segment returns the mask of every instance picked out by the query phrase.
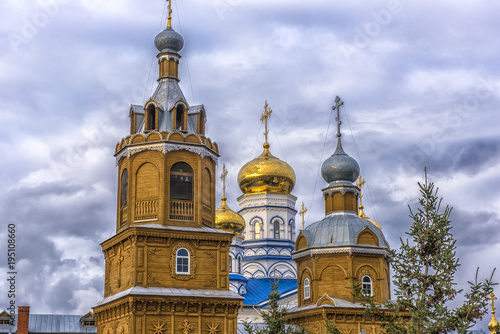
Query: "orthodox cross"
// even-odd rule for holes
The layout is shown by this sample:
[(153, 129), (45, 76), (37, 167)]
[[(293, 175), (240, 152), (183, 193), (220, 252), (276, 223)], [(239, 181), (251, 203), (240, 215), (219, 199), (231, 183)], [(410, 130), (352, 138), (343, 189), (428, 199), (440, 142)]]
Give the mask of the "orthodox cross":
[(360, 190), (359, 198), (360, 200), (360, 205), (362, 205), (362, 191), (361, 193), (362, 188), (366, 182), (362, 177), (360, 174), (356, 183), (356, 186), (358, 186)]
[(221, 178), (223, 185), (223, 197), (225, 197), (225, 192), (226, 184), (225, 186), (226, 179), (228, 172), (225, 166), (225, 162), (223, 165), (222, 173), (221, 174)]
[(340, 116), (339, 112), (340, 106), (344, 105), (343, 104), (343, 102), (337, 95), (335, 101), (335, 106), (332, 107), (332, 110), (336, 111), (337, 132), (337, 137), (339, 138), (341, 137), (340, 126), (342, 122), (340, 120)]
[(264, 111), (260, 119), (260, 121), (264, 123), (265, 125), (265, 130), (264, 134), (265, 136), (265, 143), (267, 143), (268, 139), (267, 140), (268, 132), (268, 120), (271, 116), (272, 112), (272, 109), (268, 107), (267, 99), (265, 102)]
[(494, 293), (491, 293), (490, 297), (491, 303), (490, 305), (492, 306), (492, 314), (495, 314), (495, 311), (496, 307), (494, 305), (494, 301), (498, 299), (497, 298)]
[(172, 12), (171, 5), (171, 0), (167, 0), (168, 4), (168, 20), (167, 27), (172, 27), (171, 22), (172, 17), (171, 16)]
[(306, 212), (308, 211), (304, 204), (304, 202), (302, 202), (301, 209), (298, 213), (302, 218), (302, 230), (304, 230), (304, 224), (305, 226), (304, 217)]

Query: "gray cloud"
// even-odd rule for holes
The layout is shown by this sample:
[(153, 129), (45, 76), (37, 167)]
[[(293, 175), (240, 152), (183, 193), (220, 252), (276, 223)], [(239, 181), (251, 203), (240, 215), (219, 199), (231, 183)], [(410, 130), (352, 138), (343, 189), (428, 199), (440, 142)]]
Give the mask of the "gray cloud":
[[(195, 0), (178, 2), (174, 7), (174, 29), (181, 31), (186, 41), (181, 62), (181, 85), (190, 103), (204, 103), (208, 113), (207, 134), (221, 146), (221, 160), (229, 167), (228, 193), (232, 209), (238, 208), (235, 198), (241, 194), (235, 179), (241, 165), (260, 154), (263, 137), (259, 119), (265, 99), (274, 110), (270, 138), (272, 152), (292, 165), (298, 177), (294, 194), (309, 207), (308, 223), (323, 218), (321, 188), (325, 186), (317, 168), (334, 151), (334, 123), (326, 134), (334, 97), (339, 94), (345, 102), (342, 117), (343, 144), (348, 153), (359, 161), (368, 186), (364, 204), (366, 213), (380, 222), (391, 245), (395, 247), (409, 226), (407, 203), (414, 207), (418, 191), (416, 182), (423, 179), (423, 166), (427, 166), (431, 179), (442, 189), (445, 202), (455, 206), (453, 221), (459, 246), (495, 264), (495, 257), (480, 252), (498, 246), (499, 176), (498, 114), (500, 71), (497, 59), (500, 48), (495, 32), (500, 29), (497, 4), (487, 3), (461, 4), (401, 1), (401, 10), (391, 12), (385, 3), (309, 1), (307, 5), (283, 1), (263, 2), (226, 1), (212, 2)], [(103, 259), (98, 244), (115, 233), (116, 181), (113, 153), (115, 143), (128, 133), (128, 108), (131, 103), (142, 103), (153, 93), (157, 72), (153, 39), (159, 28), (164, 2), (111, 1), (105, 2), (88, 1), (62, 3), (43, 25), (33, 20), (45, 10), (36, 2), (21, 6), (11, 1), (0, 3), (0, 11), (7, 14), (0, 24), (3, 52), (0, 56), (0, 149), (3, 157), (0, 172), (0, 217), (3, 222), (15, 220), (19, 227), (22, 302), (31, 303), (33, 312), (85, 312), (102, 292)], [(9, 39), (13, 32), (26, 39), (14, 49)], [(31, 23), (36, 29), (29, 38), (21, 35), (25, 25)], [(464, 256), (464, 268), (475, 260)], [(79, 247), (69, 247), (64, 240), (70, 240)], [(0, 305), (6, 305), (5, 296), (0, 295)]]

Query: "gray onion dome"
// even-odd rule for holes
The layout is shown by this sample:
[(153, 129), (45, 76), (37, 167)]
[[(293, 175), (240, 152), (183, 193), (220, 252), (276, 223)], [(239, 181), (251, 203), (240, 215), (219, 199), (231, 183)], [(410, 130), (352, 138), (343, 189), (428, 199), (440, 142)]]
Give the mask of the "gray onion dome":
[(182, 36), (171, 28), (172, 27), (168, 27), (158, 34), (155, 38), (154, 43), (156, 48), (161, 52), (173, 52), (177, 53), (182, 50), (184, 44), (184, 40)]
[(344, 152), (340, 142), (340, 137), (337, 142), (337, 146), (335, 151), (328, 159), (324, 161), (321, 168), (321, 172), (323, 177), (326, 182), (330, 183), (338, 181), (348, 181), (352, 183), (356, 181), (359, 176), (360, 168), (356, 160), (352, 158)]

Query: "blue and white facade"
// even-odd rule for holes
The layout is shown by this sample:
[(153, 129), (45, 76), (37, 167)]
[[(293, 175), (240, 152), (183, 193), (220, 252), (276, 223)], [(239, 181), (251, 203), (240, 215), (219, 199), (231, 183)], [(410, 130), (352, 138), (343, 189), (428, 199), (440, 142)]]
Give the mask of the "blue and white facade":
[(240, 208), (239, 213), (245, 220), (245, 229), (240, 237), (234, 236), (230, 251), (230, 256), (232, 272), (230, 276), (230, 289), (245, 297), (243, 310), (240, 311), (239, 316), (240, 321), (261, 322), (260, 316), (255, 309), (268, 307), (268, 295), (271, 290), (271, 283), (276, 279), (280, 279), (279, 289), (282, 295), (280, 302), (292, 306), (297, 304), (297, 271), (295, 262), (292, 258), (291, 254), (294, 249), (296, 236), (295, 219), (297, 211), (295, 209), (296, 197), (289, 194), (262, 193), (260, 194), (243, 195), (238, 198)]
[(291, 256), (295, 243), (295, 217), (297, 212), (295, 208), (296, 197), (289, 194), (263, 193), (244, 196), (238, 198), (240, 208), (239, 213), (245, 220), (245, 228), (244, 235), (245, 239), (242, 243), (243, 249), (243, 264), (242, 273), (247, 279), (254, 278), (273, 278), (296, 279), (297, 275), (295, 262)]

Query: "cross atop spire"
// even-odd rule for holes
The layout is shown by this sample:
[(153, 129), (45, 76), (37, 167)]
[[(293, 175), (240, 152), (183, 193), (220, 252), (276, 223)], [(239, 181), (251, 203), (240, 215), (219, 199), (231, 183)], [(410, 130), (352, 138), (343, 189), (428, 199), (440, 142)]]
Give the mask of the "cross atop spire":
[(304, 202), (302, 202), (301, 209), (298, 213), (302, 218), (302, 230), (306, 229), (305, 228), (304, 225), (305, 227), (304, 217), (306, 212), (308, 211), (304, 204)]
[(364, 207), (362, 204), (362, 189), (364, 185), (367, 182), (361, 177), (363, 176), (359, 175), (356, 185), (359, 189), (359, 207), (358, 205), (359, 210), (359, 214), (358, 214), (360, 218), (365, 218), (366, 216), (363, 211)]
[(260, 121), (264, 123), (265, 125), (265, 133), (264, 131), (265, 139), (265, 143), (264, 145), (268, 144), (268, 121), (271, 116), (272, 113), (272, 109), (268, 107), (267, 99), (265, 102), (264, 111), (260, 119)]
[(226, 182), (226, 178), (228, 174), (228, 172), (225, 166), (225, 162), (223, 165), (223, 168), (221, 174), (221, 179), (223, 183), (223, 198), (227, 197), (226, 196), (225, 194)]
[(491, 293), (490, 297), (491, 303), (490, 305), (492, 306), (492, 314), (495, 314), (496, 307), (494, 305), (494, 301), (498, 299), (497, 298), (494, 293)]
[(168, 18), (167, 27), (170, 28), (172, 27), (171, 22), (172, 17), (171, 16), (172, 12), (171, 5), (171, 0), (167, 0), (168, 4)]
[(337, 132), (337, 136), (340, 140), (341, 135), (340, 128), (340, 126), (342, 123), (340, 119), (339, 108), (344, 104), (339, 97), (340, 96), (336, 96), (335, 102), (335, 106), (332, 107), (332, 110), (336, 111)]

